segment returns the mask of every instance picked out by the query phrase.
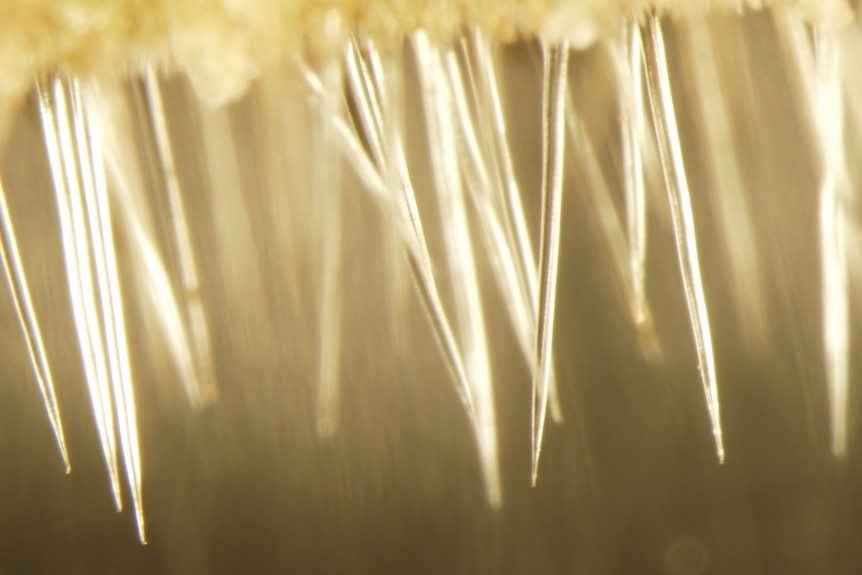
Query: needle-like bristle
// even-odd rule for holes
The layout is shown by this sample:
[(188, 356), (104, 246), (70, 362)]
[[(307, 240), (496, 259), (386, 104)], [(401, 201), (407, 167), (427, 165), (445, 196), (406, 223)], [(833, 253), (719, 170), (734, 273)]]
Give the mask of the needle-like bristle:
[(539, 297), (537, 303), (536, 366), (533, 378), (532, 423), (532, 456), (531, 475), (533, 486), (537, 482), (539, 465), (548, 403), (552, 356), (560, 250), (562, 207), (563, 167), (565, 132), (565, 100), (567, 81), (569, 46), (564, 43), (551, 47), (545, 47), (543, 57), (544, 76), (543, 83), (543, 153), (541, 234), (539, 268)]
[(24, 337), (33, 370), (54, 435), (67, 473), (71, 470), (59, 408), (56, 397), (51, 373), (45, 349), (29, 291), (17, 244), (16, 236), (2, 184), (0, 181), (0, 256), (2, 260), (6, 279), (9, 286), (19, 324)]
[(693, 212), (683, 160), (668, 72), (661, 21), (654, 15), (649, 18), (649, 31), (643, 38), (649, 96), (673, 224), (680, 269), (698, 359), (701, 378), (712, 425), (712, 430), (719, 461), (723, 462), (725, 455), (722, 433), (714, 354), (698, 254)]

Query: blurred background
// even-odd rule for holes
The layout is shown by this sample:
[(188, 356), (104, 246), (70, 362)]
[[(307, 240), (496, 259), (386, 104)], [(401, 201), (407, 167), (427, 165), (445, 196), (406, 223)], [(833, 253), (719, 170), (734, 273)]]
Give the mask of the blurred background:
[[(148, 545), (139, 545), (129, 491), (123, 484), (124, 512), (116, 514), (88, 396), (67, 284), (56, 201), (35, 90), (14, 114), (2, 153), (0, 172), (57, 391), (72, 468), (65, 476), (7, 287), (0, 288), (0, 573), (486, 573), (667, 574), (858, 573), (862, 570), (859, 448), (856, 417), (859, 285), (850, 281), (850, 383), (847, 457), (833, 457), (827, 379), (823, 348), (818, 196), (823, 169), (804, 70), (794, 61), (772, 14), (747, 14), (689, 23), (664, 22), (674, 100), (697, 227), (698, 246), (715, 350), (727, 461), (718, 465), (691, 333), (651, 119), (648, 114), (644, 158), (648, 213), (647, 292), (659, 354), (634, 325), (612, 247), (615, 236), (603, 222), (613, 214), (626, 229), (619, 95), (613, 52), (604, 44), (570, 55), (568, 86), (575, 121), (568, 131), (555, 352), (562, 423), (548, 422), (537, 488), (530, 487), (530, 368), (522, 356), (487, 254), (482, 251), (475, 208), (468, 209), (491, 362), (502, 506), (489, 505), (475, 437), (418, 296), (396, 234), (342, 155), (326, 156), (335, 180), (321, 180), (318, 168), (327, 144), (322, 113), (292, 65), (263, 77), (242, 100), (214, 111), (199, 103), (187, 80), (167, 74), (157, 79), (199, 283), (189, 291), (174, 234), (150, 93), (142, 77), (103, 81), (103, 96), (116, 105), (105, 121), (126, 139), (104, 145), (128, 171), (130, 197), (111, 179), (114, 235), (134, 382)], [(541, 49), (524, 42), (493, 48), (509, 139), (529, 230), (538, 245), (542, 150)], [(402, 138), (444, 307), (454, 309), (444, 242), (417, 68), (409, 44), (394, 58), (404, 88)], [(213, 376), (202, 401), (191, 401), (159, 316), (165, 303), (149, 281), (141, 237), (151, 243), (179, 302), (200, 301), (206, 321), (212, 364), (197, 367)], [(337, 393), (334, 422), (322, 428), (318, 419), (321, 340), (336, 337)], [(860, 132), (849, 111), (844, 139), (851, 180)], [(338, 302), (336, 335), (321, 336), (325, 297)], [(330, 254), (336, 253), (336, 281), (323, 279)], [(848, 275), (854, 275), (856, 251), (848, 244)], [(326, 61), (309, 63), (325, 76)]]

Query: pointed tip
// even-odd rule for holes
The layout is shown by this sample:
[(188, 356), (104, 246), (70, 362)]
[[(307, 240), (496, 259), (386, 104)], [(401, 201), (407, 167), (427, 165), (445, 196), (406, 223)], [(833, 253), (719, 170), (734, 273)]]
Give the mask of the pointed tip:
[(141, 511), (139, 511), (136, 518), (137, 522), (137, 526), (139, 541), (142, 545), (147, 545), (148, 541), (147, 540), (144, 522), (143, 515)]
[[(498, 462), (496, 440), (496, 431), (494, 431), (491, 445), (487, 443), (480, 448), (480, 459), (485, 487), (487, 504), (492, 511), (498, 511), (502, 509), (503, 503), (502, 485), (499, 466)], [(480, 445), (483, 441), (480, 438)]]
[(144, 512), (141, 494), (141, 488), (140, 481), (139, 479), (134, 483), (130, 482), (130, 488), (132, 493), (131, 497), (139, 539), (142, 545), (147, 545)]
[(541, 451), (541, 446), (539, 442), (533, 446), (533, 454), (531, 464), (531, 487), (536, 487), (538, 482), (539, 468), (540, 459)]
[[(56, 444), (61, 456), (65, 469), (65, 474), (70, 474), (72, 469), (70, 459), (68, 452), (63, 428), (58, 409), (55, 407), (49, 410), (49, 419), (55, 438)], [(49, 378), (48, 381), (49, 388), (42, 383), (43, 389), (50, 389), (53, 397), (53, 384)], [(56, 402), (55, 398), (52, 402)]]
[(549, 398), (548, 404), (551, 420), (554, 424), (561, 425), (565, 422), (565, 416), (561, 404), (556, 374), (552, 364), (549, 376), (549, 382), (548, 386)]
[(115, 509), (116, 513), (120, 513), (123, 511), (124, 505), (123, 507), (122, 497), (119, 484), (117, 483), (112, 485), (112, 492)]
[(499, 484), (492, 486), (487, 487), (487, 493), (488, 505), (492, 511), (501, 511), (503, 504), (503, 498)]
[(664, 361), (664, 353), (653, 323), (651, 315), (647, 312), (643, 316), (635, 318), (635, 322), (638, 344), (641, 355), (648, 364), (655, 366), (662, 364)]
[(563, 413), (562, 409), (558, 401), (549, 401), (549, 408), (551, 419), (554, 424), (561, 425), (565, 423), (565, 417)]
[(65, 443), (65, 441), (62, 430), (61, 428), (56, 436), (57, 443), (63, 463), (65, 470), (65, 474), (68, 475), (71, 473), (72, 469), (71, 463)]

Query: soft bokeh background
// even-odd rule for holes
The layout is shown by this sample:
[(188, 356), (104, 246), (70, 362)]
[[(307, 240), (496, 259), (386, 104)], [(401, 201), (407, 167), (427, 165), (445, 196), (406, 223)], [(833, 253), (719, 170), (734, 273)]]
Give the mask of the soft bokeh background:
[[(172, 141), (202, 281), (200, 292), (209, 321), (219, 401), (201, 410), (191, 409), (155, 321), (120, 217), (114, 217), (138, 406), (148, 546), (138, 545), (128, 494), (124, 513), (115, 514), (88, 400), (65, 283), (59, 229), (35, 98), (32, 94), (12, 123), (0, 167), (59, 396), (74, 472), (64, 476), (5, 283), (0, 295), (0, 573), (487, 573), (666, 574), (858, 573), (862, 570), (859, 448), (855, 414), (857, 365), (851, 365), (850, 449), (844, 462), (832, 458), (821, 338), (817, 190), (820, 166), (798, 78), (782, 51), (768, 15), (710, 20), (715, 46), (715, 68), (726, 98), (733, 145), (719, 151), (736, 155), (760, 264), (762, 332), (754, 333), (739, 305), (740, 285), (727, 260), (728, 237), (736, 232), (717, 216), (723, 180), (712, 169), (693, 69), (701, 64), (692, 49), (693, 28), (667, 24), (672, 81), (698, 228), (700, 254), (715, 345), (727, 461), (716, 460), (651, 132), (647, 151), (649, 212), (648, 294), (663, 358), (659, 363), (644, 358), (590, 201), (583, 147), (569, 140), (557, 320), (556, 363), (565, 423), (548, 426), (538, 487), (530, 488), (530, 379), (484, 255), (478, 261), (493, 368), (504, 507), (496, 512), (487, 505), (473, 433), (458, 402), (418, 298), (392, 258), (388, 229), (347, 166), (342, 166), (344, 207), (342, 272), (343, 330), (337, 434), (325, 441), (317, 436), (315, 379), (320, 281), (320, 193), (308, 172), (318, 122), (295, 76), (286, 71), (278, 85), (285, 100), (283, 182), (276, 188), (262, 175), (268, 118), (252, 94), (225, 112), (203, 111), (182, 78), (162, 83)], [(541, 54), (532, 43), (502, 49), (498, 60), (512, 147), (530, 224), (537, 237), (541, 154)], [(620, 216), (624, 214), (616, 85), (607, 51), (600, 47), (571, 57), (569, 86)], [(415, 71), (409, 49), (404, 59), (408, 159), (441, 285), (447, 277)], [(227, 114), (239, 187), (220, 194), (204, 151), (209, 114)], [(138, 82), (124, 84), (141, 166), (154, 166)], [(179, 284), (165, 220), (153, 199), (153, 230), (176, 288)], [(147, 189), (158, 190), (158, 173), (142, 173)], [(852, 158), (858, 133), (848, 130), (848, 158)]]

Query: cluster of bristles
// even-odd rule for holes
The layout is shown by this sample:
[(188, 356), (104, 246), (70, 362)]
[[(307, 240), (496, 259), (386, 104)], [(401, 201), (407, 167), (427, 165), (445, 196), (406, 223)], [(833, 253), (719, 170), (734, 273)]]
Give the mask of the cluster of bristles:
[[(560, 418), (553, 358), (566, 140), (583, 130), (571, 108), (567, 87), (569, 50), (604, 42), (610, 47), (618, 77), (626, 218), (603, 207), (612, 263), (619, 269), (633, 321), (649, 349), (656, 349), (645, 290), (646, 226), (644, 159), (649, 110), (667, 195), (688, 311), (718, 457), (724, 459), (716, 372), (694, 222), (658, 10), (682, 13), (706, 10), (710, 2), (535, 2), (413, 2), (314, 7), (302, 2), (177, 2), (144, 9), (135, 2), (12, 2), (11, 15), (0, 24), (0, 36), (10, 39), (0, 52), (0, 92), (9, 118), (27, 80), (46, 70), (79, 70), (77, 77), (58, 73), (36, 83), (44, 139), (57, 201), (68, 287), (88, 390), (117, 507), (121, 507), (120, 459), (123, 465), (144, 541), (141, 474), (133, 383), (112, 219), (120, 219), (169, 349), (192, 405), (206, 405), (217, 397), (207, 315), (199, 296), (200, 282), (174, 149), (166, 117), (160, 66), (176, 67), (189, 76), (203, 99), (214, 105), (239, 97), (260, 74), (287, 62), (319, 119), (310, 172), (314, 187), (327, 192), (319, 201), (327, 231), (338, 230), (342, 220), (340, 162), (347, 162), (393, 234), (476, 437), (490, 505), (502, 504), (490, 360), (476, 264), (479, 236), (524, 358), (532, 371), (532, 481), (537, 481), (546, 415)], [(777, 15), (791, 51), (815, 70), (812, 104), (824, 157), (824, 289), (830, 294), (824, 312), (835, 452), (844, 453), (846, 439), (847, 337), (846, 238), (833, 233), (844, 210), (840, 125), (840, 77), (835, 58), (841, 47), (834, 26), (852, 15), (843, 2), (799, 2)], [(539, 35), (543, 52), (541, 213), (538, 237), (530, 233), (508, 138), (493, 49), (500, 35), (510, 38), (519, 33)], [(432, 175), (450, 281), (444, 301), (405, 155), (401, 36), (404, 30), (418, 75)], [(146, 200), (127, 126), (130, 117), (115, 70), (132, 62), (145, 67), (140, 82), (162, 182), (176, 272), (169, 273), (159, 253)], [(318, 430), (323, 437), (335, 432), (338, 390), (340, 237), (330, 232), (320, 254), (320, 319), (318, 360)], [(64, 434), (51, 375), (7, 203), (1, 193), (2, 261), (52, 428), (68, 468)], [(205, 154), (217, 195), (242, 194), (228, 184), (236, 177), (220, 143)], [(206, 140), (230, 139), (230, 128), (213, 112), (202, 121)], [(816, 54), (808, 43), (803, 17), (814, 22)], [(450, 39), (466, 22), (469, 31)]]

